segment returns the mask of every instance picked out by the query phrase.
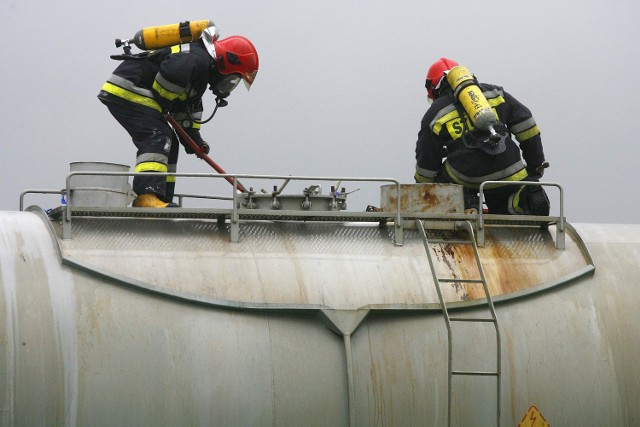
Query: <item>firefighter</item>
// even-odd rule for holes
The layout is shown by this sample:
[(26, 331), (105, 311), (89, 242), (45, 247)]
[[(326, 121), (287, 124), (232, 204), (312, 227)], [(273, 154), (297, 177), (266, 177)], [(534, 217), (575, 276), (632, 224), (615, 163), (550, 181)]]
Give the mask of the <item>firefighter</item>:
[[(171, 114), (205, 153), (209, 153), (209, 147), (200, 134), (203, 108), (202, 97), (208, 86), (216, 97), (216, 107), (226, 105), (226, 99), (242, 79), (248, 90), (256, 77), (259, 63), (257, 51), (252, 43), (244, 37), (234, 36), (219, 40), (216, 28), (212, 26), (204, 30), (199, 38), (192, 42), (146, 52), (136, 55), (124, 55), (118, 58), (123, 60), (103, 86), (97, 98), (105, 104), (111, 113), (130, 135), (137, 149), (135, 172), (175, 172), (180, 144), (166, 119), (166, 114)], [(159, 207), (176, 206), (172, 202), (175, 186), (175, 176), (134, 176), (133, 189), (137, 196), (133, 203), (133, 207)], [(187, 154), (193, 154), (193, 150), (185, 148)]]
[[(441, 58), (429, 67), (425, 84), (430, 105), (422, 120), (415, 151), (417, 163), (415, 177), (416, 182), (456, 183), (464, 186), (465, 212), (474, 213), (479, 204), (478, 193), (480, 184), (485, 181), (538, 181), (548, 164), (545, 160), (540, 132), (530, 110), (499, 86), (477, 82), (473, 76), (474, 84), (478, 89), (471, 97), (477, 97), (479, 91), (495, 114), (495, 121), (486, 130), (474, 126), (473, 113), (466, 111), (459, 93), (453, 89), (447, 78), (450, 71), (460, 64), (448, 58)], [(484, 188), (485, 201), (490, 214), (506, 214), (548, 215), (550, 206), (548, 198), (542, 186), (494, 185), (487, 184)]]

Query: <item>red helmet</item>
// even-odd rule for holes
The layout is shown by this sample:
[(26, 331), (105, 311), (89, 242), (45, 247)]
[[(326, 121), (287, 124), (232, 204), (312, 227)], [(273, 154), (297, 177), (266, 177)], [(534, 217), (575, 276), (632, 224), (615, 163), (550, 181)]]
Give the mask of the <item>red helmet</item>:
[(433, 100), (437, 98), (439, 90), (444, 79), (446, 72), (459, 65), (456, 61), (442, 57), (431, 65), (427, 73), (425, 86), (427, 90), (429, 98)]
[(220, 40), (218, 30), (215, 26), (211, 26), (203, 31), (201, 37), (208, 52), (215, 59), (217, 71), (221, 74), (237, 74), (241, 76), (248, 90), (255, 79), (259, 65), (259, 60), (257, 51), (252, 43), (247, 39), (241, 36), (233, 36)]
[(214, 41), (216, 66), (218, 70), (221, 74), (240, 74), (248, 90), (255, 79), (259, 65), (259, 60), (257, 51), (252, 43), (247, 39), (241, 36), (232, 36), (221, 40)]

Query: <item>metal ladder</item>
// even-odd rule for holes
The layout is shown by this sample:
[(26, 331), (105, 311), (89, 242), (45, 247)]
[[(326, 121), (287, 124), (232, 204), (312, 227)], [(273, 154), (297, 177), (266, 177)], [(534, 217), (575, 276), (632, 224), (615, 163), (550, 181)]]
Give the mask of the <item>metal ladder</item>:
[[(448, 338), (448, 382), (447, 405), (447, 425), (451, 426), (452, 388), (452, 379), (454, 375), (477, 376), (494, 376), (497, 382), (496, 387), (497, 396), (496, 401), (496, 426), (500, 427), (501, 377), (501, 342), (499, 325), (492, 299), (489, 291), (477, 247), (473, 227), (469, 221), (455, 221), (455, 229), (467, 229), (469, 240), (429, 239), (422, 220), (416, 220), (417, 226), (420, 231), (428, 258), (439, 300), (445, 320)], [(453, 370), (452, 322), (462, 322), (493, 323), (496, 335), (496, 371)], [(473, 247), (475, 259), (479, 273), (481, 279), (462, 279), (438, 277), (430, 248), (430, 244), (467, 244)], [(450, 317), (447, 305), (444, 300), (441, 285), (445, 283), (469, 283), (482, 284), (490, 313), (490, 317)]]

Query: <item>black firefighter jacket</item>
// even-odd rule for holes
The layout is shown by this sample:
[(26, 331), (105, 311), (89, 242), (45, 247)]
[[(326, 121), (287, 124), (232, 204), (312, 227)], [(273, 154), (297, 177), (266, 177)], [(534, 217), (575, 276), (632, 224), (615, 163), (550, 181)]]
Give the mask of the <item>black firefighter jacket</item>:
[[(518, 101), (501, 87), (489, 84), (479, 84), (492, 109), (496, 112), (499, 122), (495, 127), (505, 135), (506, 150), (499, 154), (489, 154), (483, 150), (463, 144), (463, 137), (479, 140), (487, 137), (489, 133), (475, 129), (460, 105), (454, 105), (453, 94), (449, 91), (437, 98), (423, 117), (416, 146), (416, 171), (415, 178), (417, 182), (452, 181), (468, 188), (478, 188), (481, 183), (488, 180), (495, 181), (503, 180), (520, 181), (528, 177), (527, 170), (532, 171), (544, 162), (544, 156), (540, 132), (529, 109)], [(437, 179), (439, 174), (448, 176), (444, 179)], [(513, 136), (518, 141), (519, 145), (514, 141)], [(522, 162), (523, 157), (527, 166)]]
[(102, 88), (98, 96), (101, 101), (115, 103), (155, 114), (170, 114), (183, 125), (185, 129), (199, 143), (203, 142), (199, 132), (202, 115), (202, 97), (208, 85), (213, 64), (213, 60), (201, 42), (184, 44), (149, 52), (147, 56), (133, 59), (125, 59), (114, 71)]

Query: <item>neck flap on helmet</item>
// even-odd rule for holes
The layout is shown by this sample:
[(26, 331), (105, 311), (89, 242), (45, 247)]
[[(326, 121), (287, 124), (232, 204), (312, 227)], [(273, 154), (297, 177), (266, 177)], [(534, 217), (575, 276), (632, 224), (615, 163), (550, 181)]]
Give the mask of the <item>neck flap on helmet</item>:
[(202, 31), (201, 38), (206, 48), (211, 57), (215, 60), (216, 58), (216, 54), (215, 43), (219, 38), (219, 29), (215, 26), (211, 26)]

